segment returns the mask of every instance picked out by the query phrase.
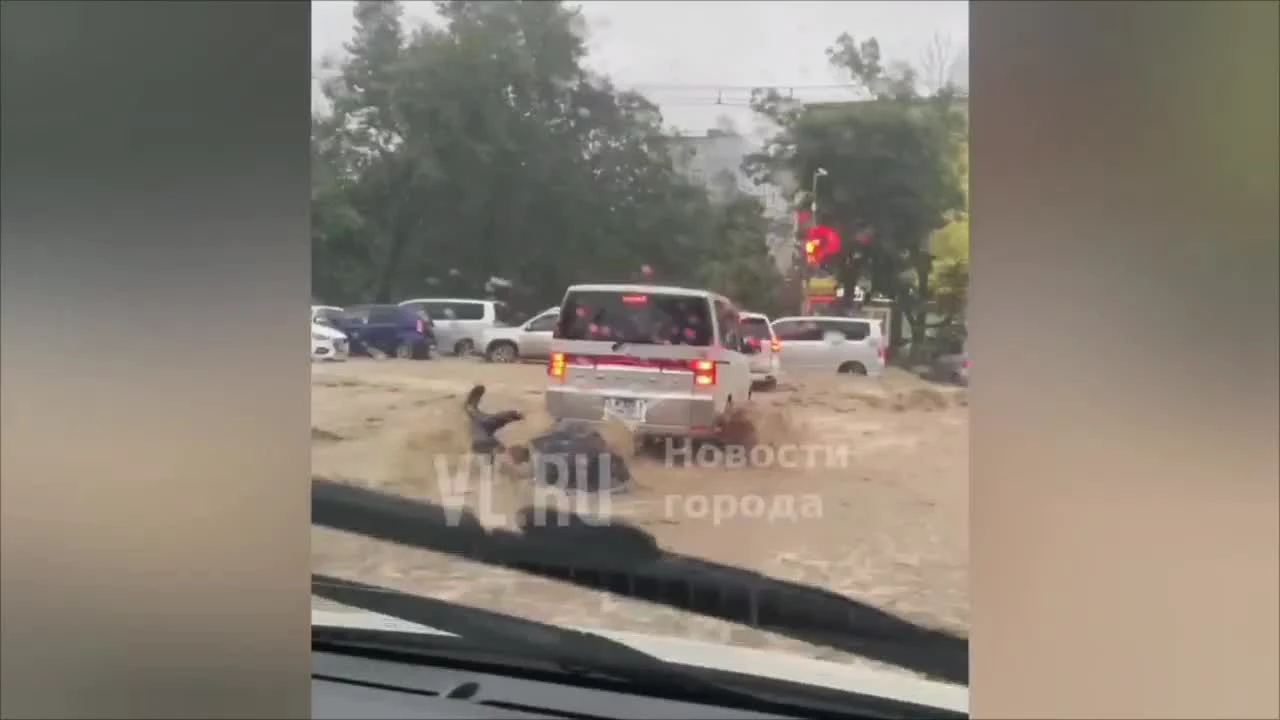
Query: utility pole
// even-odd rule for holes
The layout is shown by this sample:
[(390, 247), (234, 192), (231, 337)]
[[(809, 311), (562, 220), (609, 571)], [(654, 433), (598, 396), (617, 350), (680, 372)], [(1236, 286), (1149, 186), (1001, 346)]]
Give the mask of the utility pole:
[[(797, 232), (801, 250), (801, 265), (800, 278), (802, 303), (801, 314), (806, 315), (810, 313), (809, 288), (812, 270), (809, 264), (807, 254), (803, 250), (806, 240), (806, 230), (801, 226)], [(809, 209), (811, 226), (818, 224), (818, 184), (819, 178), (827, 176), (827, 171), (819, 166), (814, 172), (811, 180)]]
[(790, 205), (793, 223), (793, 250), (788, 282), (795, 288), (800, 314), (803, 314), (805, 301), (805, 267), (807, 263), (804, 241), (806, 225), (802, 204), (804, 200), (804, 190), (797, 190)]

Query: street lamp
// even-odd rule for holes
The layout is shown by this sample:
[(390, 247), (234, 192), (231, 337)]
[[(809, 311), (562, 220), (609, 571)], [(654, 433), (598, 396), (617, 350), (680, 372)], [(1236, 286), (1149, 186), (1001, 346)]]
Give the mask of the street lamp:
[(817, 223), (818, 189), (818, 182), (819, 178), (827, 176), (828, 172), (823, 168), (819, 167), (813, 172), (811, 187), (811, 201), (810, 210), (813, 217), (813, 221)]

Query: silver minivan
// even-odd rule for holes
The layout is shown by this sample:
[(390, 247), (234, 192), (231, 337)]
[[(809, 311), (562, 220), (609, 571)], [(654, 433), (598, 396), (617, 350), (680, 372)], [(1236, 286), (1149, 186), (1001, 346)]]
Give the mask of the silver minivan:
[(469, 355), (484, 347), (484, 333), (491, 328), (508, 326), (510, 322), (505, 303), (495, 300), (460, 299), (450, 298), (416, 298), (398, 303), (425, 313), (432, 321), (438, 349), (462, 356)]
[(772, 323), (773, 330), (779, 341), (781, 365), (785, 372), (803, 371), (834, 372), (873, 376), (881, 374), (885, 366), (886, 344), (881, 321), (877, 319), (830, 316), (797, 316), (774, 319)]
[(545, 406), (552, 418), (594, 422), (619, 420), (639, 434), (677, 436), (714, 436), (731, 409), (750, 401), (752, 382), (749, 358), (755, 347), (745, 341), (739, 326), (739, 313), (731, 301), (709, 291), (665, 286), (600, 284), (571, 286), (565, 295), (551, 343)]

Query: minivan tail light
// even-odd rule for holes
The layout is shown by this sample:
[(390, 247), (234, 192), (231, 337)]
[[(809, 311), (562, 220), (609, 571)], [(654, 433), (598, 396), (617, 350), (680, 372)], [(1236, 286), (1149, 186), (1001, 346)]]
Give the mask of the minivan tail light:
[(877, 346), (877, 354), (879, 359), (881, 363), (885, 363), (887, 359), (887, 349), (883, 346)]
[(563, 379), (566, 373), (567, 359), (565, 354), (561, 352), (556, 352), (551, 355), (548, 367), (548, 375), (553, 378)]
[(716, 365), (714, 361), (708, 360), (693, 360), (692, 365), (694, 372), (694, 380), (695, 386), (704, 387), (710, 387), (715, 385), (717, 380)]
[(418, 334), (425, 334), (425, 324), (422, 319), (418, 319), (416, 325)]
[(770, 340), (771, 351), (775, 353), (780, 352), (781, 346), (780, 340), (775, 337)]

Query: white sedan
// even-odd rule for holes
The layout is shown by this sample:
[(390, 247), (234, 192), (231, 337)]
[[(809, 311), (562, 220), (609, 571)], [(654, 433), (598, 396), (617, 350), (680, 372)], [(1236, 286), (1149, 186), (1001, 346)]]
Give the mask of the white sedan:
[(342, 332), (332, 327), (312, 321), (311, 326), (311, 355), (312, 361), (339, 361), (347, 359), (349, 352), (348, 337)]

